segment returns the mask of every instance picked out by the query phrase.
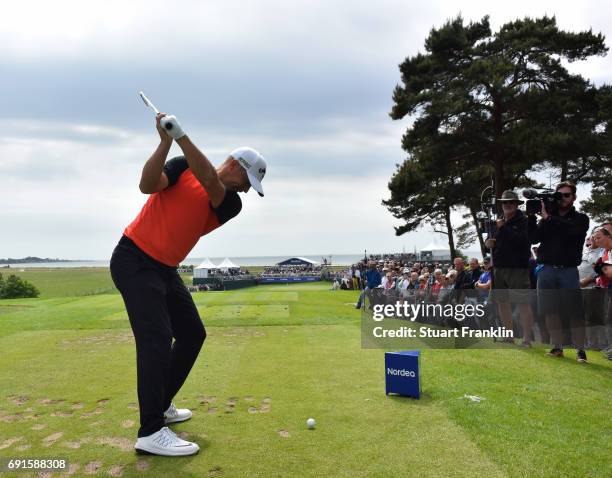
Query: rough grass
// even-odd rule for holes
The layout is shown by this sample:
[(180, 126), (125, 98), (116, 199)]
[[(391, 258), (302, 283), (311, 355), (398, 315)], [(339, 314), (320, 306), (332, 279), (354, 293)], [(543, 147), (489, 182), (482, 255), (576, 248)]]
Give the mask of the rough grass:
[[(422, 355), (423, 395), (421, 400), (384, 396), (383, 351), (360, 349), (359, 313), (352, 306), (357, 294), (343, 291), (330, 292), (326, 284), (298, 284), (261, 287), (229, 292), (197, 293), (194, 297), (210, 334), (190, 377), (176, 399), (177, 406), (193, 409), (194, 419), (172, 427), (200, 444), (201, 452), (195, 457), (175, 459), (136, 456), (132, 450), (138, 424), (135, 384), (135, 349), (120, 295), (62, 296), (58, 285), (55, 297), (0, 302), (0, 457), (66, 457), (76, 468), (74, 477), (97, 469), (97, 475), (197, 477), (220, 476), (414, 476), (437, 477), (610, 476), (612, 453), (609, 402), (612, 379), (612, 365), (592, 352), (589, 366), (578, 365), (569, 353), (565, 360), (547, 359), (541, 350), (425, 350)], [(476, 404), (462, 399), (465, 393), (486, 398)], [(317, 429), (308, 431), (305, 422), (309, 416), (317, 419)]]

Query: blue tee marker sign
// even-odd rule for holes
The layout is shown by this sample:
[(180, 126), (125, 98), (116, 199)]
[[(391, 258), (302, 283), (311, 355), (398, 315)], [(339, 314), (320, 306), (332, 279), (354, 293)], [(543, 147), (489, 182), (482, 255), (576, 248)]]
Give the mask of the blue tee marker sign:
[(419, 371), (420, 355), (420, 351), (403, 351), (401, 352), (385, 352), (386, 395), (394, 394), (416, 398), (420, 398), (420, 375)]

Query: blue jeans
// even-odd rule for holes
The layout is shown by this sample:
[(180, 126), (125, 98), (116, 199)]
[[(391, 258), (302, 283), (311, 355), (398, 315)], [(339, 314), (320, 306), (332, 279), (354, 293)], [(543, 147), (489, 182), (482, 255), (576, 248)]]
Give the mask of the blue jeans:
[(356, 308), (361, 308), (363, 302), (365, 298), (366, 291), (370, 289), (366, 286), (361, 292), (359, 296), (358, 301), (356, 305)]
[(564, 267), (544, 265), (537, 275), (537, 287), (538, 307), (540, 314), (546, 315), (546, 322), (554, 348), (560, 348), (566, 343), (565, 336), (568, 329), (571, 333), (571, 341), (576, 348), (583, 348), (585, 340), (585, 324), (582, 306), (582, 298), (580, 292), (579, 274), (576, 267)]

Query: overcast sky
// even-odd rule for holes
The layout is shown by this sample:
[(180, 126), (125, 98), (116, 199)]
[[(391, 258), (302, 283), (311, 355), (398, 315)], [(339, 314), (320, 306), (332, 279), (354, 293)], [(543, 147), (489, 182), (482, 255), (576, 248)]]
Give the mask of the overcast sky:
[[(268, 162), (264, 199), (251, 192), (243, 197), (243, 213), (199, 242), (190, 257), (353, 253), (413, 250), (433, 241), (444, 244), (446, 238), (432, 234), (429, 228), (396, 238), (393, 227), (397, 222), (380, 203), (388, 196), (387, 181), (405, 156), (399, 144), (408, 122), (389, 119), (392, 91), (399, 79), (397, 64), (421, 50), (429, 29), (460, 13), (467, 20), (477, 20), (489, 13), (493, 29), (510, 20), (527, 15), (555, 14), (561, 27), (575, 31), (592, 28), (611, 38), (612, 8), (605, 2), (461, 2), (460, 12), (457, 2), (371, 1), (251, 1), (217, 0), (197, 1), (42, 1), (3, 2), (0, 18), (0, 95), (3, 112), (0, 122), (0, 173), (1, 179), (0, 258), (31, 255), (75, 259), (108, 259), (125, 226), (133, 219), (147, 198), (137, 190), (141, 167), (159, 142), (152, 113), (136, 95), (143, 89), (160, 110), (177, 115), (185, 131), (216, 165), (235, 147), (249, 145), (261, 151)], [(571, 66), (599, 84), (611, 81), (612, 61), (607, 56)], [(174, 145), (171, 156), (180, 152)]]

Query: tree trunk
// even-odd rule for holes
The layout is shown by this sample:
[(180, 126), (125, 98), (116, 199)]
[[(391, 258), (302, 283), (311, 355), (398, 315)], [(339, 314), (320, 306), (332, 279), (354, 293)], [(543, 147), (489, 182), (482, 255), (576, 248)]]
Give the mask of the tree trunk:
[[(502, 135), (503, 137), (502, 120), (502, 113), (501, 106), (498, 99), (494, 97), (494, 109), (493, 113), (494, 125), (494, 135), (492, 150), (492, 159), (494, 167), (495, 183), (495, 197), (500, 198), (506, 187), (504, 175), (503, 152)], [(497, 214), (501, 214), (501, 209), (495, 200)]]
[(567, 180), (568, 170), (568, 162), (565, 158), (561, 163), (561, 177), (560, 181), (562, 182)]
[(451, 220), (451, 214), (450, 207), (447, 205), (445, 208), (444, 214), (446, 226), (448, 233), (448, 241), (450, 252), (451, 258), (451, 262), (456, 256), (456, 250), (455, 248), (453, 232)]
[(470, 211), (476, 230), (482, 256), (485, 257), (487, 249), (486, 249), (482, 235), (483, 231), (482, 232), (479, 226), (479, 222), (476, 215), (477, 211), (472, 207), (469, 207)]

